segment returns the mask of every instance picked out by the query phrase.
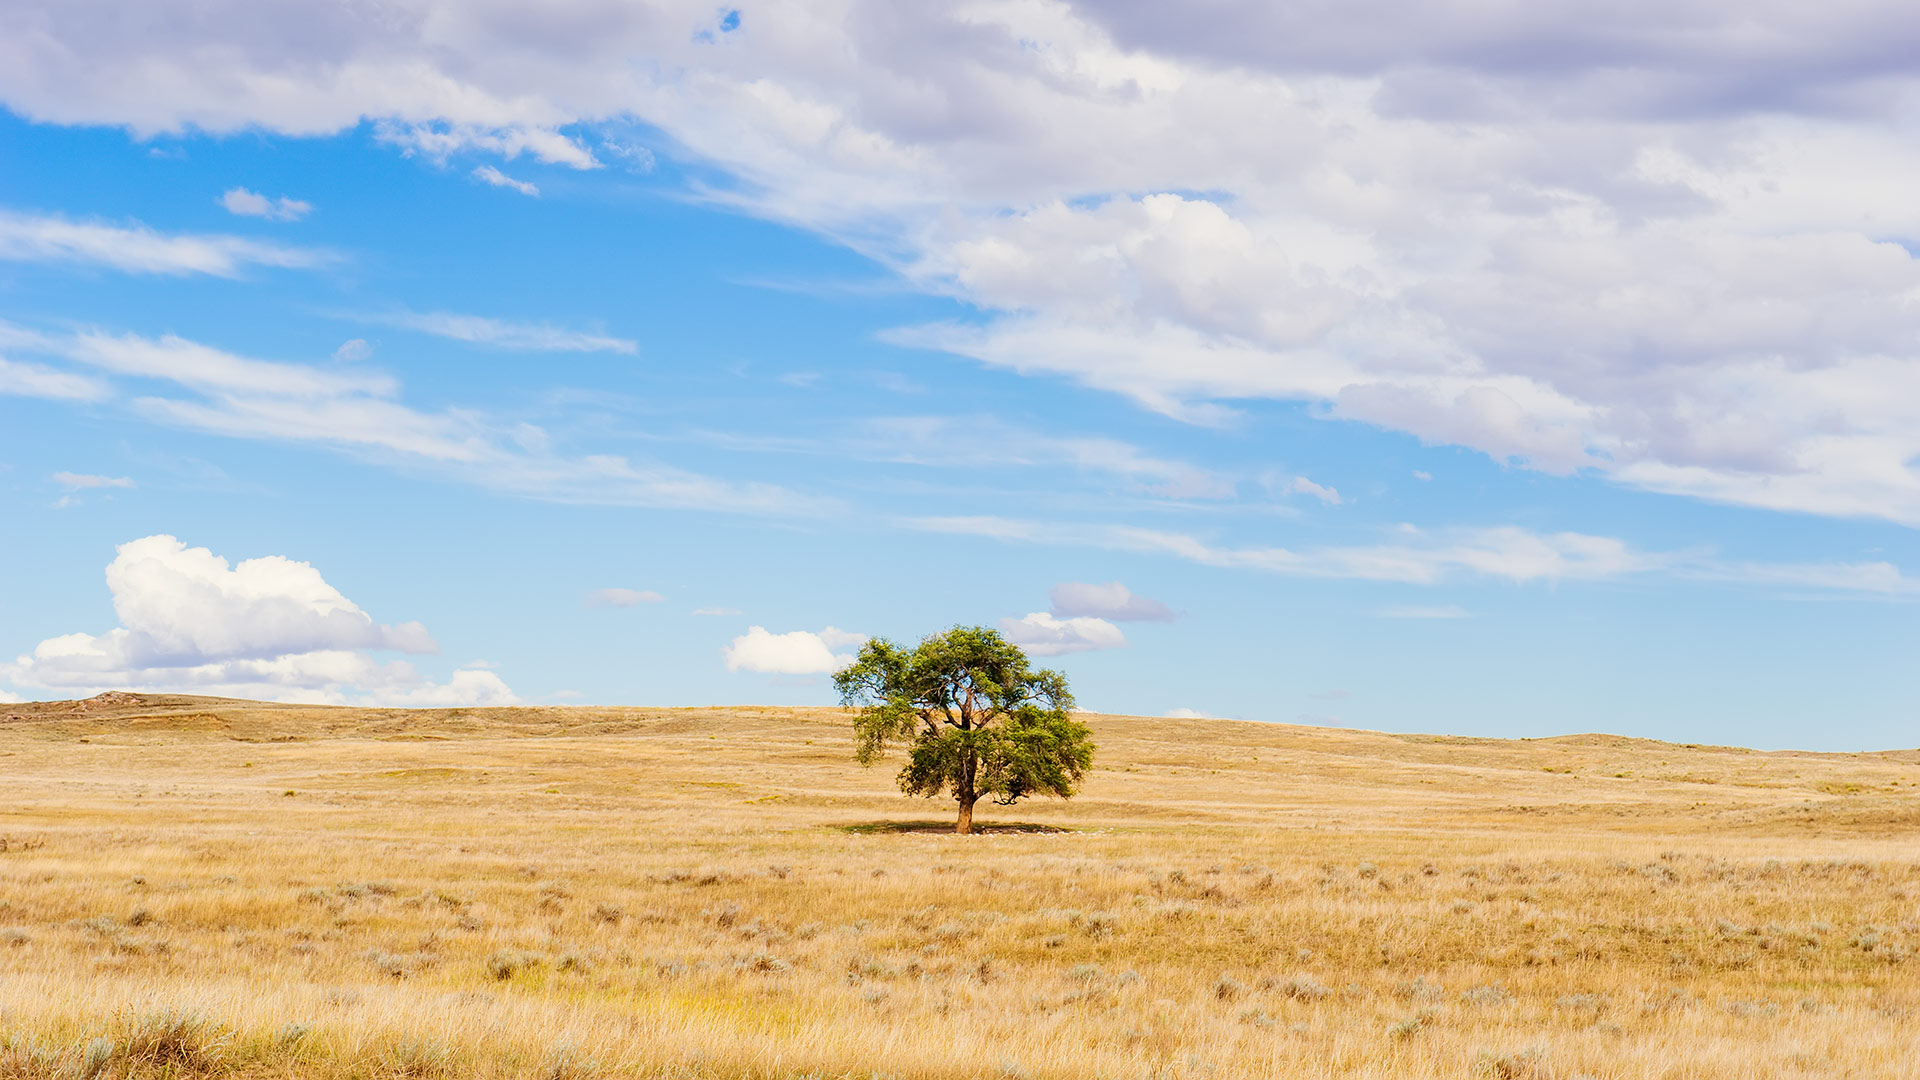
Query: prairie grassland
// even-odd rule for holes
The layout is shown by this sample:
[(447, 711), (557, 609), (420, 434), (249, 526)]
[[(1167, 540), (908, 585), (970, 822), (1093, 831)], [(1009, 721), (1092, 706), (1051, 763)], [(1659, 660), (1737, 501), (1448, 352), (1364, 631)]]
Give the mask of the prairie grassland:
[(532, 709), (413, 712), (294, 708), (188, 698), (127, 697), (105, 703), (0, 708), (0, 1080), (95, 1080), (116, 1076), (587, 1080), (593, 1076), (988, 1078), (1493, 1077), (1498, 1078), (1915, 1077), (1920, 1061), (1920, 754), (1769, 754), (1594, 736), (1509, 742), (1208, 721), (1092, 716), (1102, 764), (1079, 799), (983, 813), (1017, 830), (947, 836), (950, 805), (901, 798), (888, 769), (852, 765), (847, 715), (832, 709)]

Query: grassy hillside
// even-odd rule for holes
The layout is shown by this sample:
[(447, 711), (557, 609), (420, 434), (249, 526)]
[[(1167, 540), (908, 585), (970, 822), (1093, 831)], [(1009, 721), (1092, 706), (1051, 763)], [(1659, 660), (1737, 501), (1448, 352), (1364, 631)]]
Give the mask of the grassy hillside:
[(987, 836), (945, 836), (951, 806), (899, 797), (887, 769), (852, 764), (847, 715), (831, 709), (336, 710), (185, 697), (115, 695), (89, 702), (0, 707), (0, 1078), (138, 1074), (327, 1077), (849, 1076), (1031, 1078), (1912, 1076), (1920, 1002), (1920, 754), (1762, 753), (1597, 736), (1515, 741), (1406, 736), (1237, 722), (1092, 716), (1101, 762), (1080, 799), (986, 811)]

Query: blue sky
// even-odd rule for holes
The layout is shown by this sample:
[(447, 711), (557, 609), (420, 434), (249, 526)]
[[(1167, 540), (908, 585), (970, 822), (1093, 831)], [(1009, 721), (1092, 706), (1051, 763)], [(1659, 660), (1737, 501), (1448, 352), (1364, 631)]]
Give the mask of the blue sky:
[[(1619, 28), (1610, 54), (1527, 65), (1489, 42), (1557, 56), (1555, 21), (1481, 12), (1425, 43), (1357, 40), (1326, 13), (1264, 38), (1262, 5), (1221, 9), (1247, 32), (1177, 34), (1128, 4), (1002, 5), (879, 19), (861, 3), (783, 9), (575, 3), (522, 11), (418, 0), (376, 27), (324, 4), (295, 4), (272, 26), (217, 6), (154, 5), (143, 27), (112, 27), (87, 5), (48, 5), (32, 34), (0, 23), (0, 380), (0, 700), (75, 696), (124, 687), (348, 703), (829, 703), (829, 672), (866, 634), (908, 639), (956, 623), (995, 625), (1066, 671), (1086, 708), (1510, 736), (1601, 730), (1687, 741), (1839, 749), (1914, 746), (1920, 427), (1913, 153), (1901, 135), (1912, 72), (1874, 68), (1873, 28), (1776, 13), (1773, 53), (1737, 31), (1742, 9), (1702, 3), (1671, 15), (1712, 25), (1676, 53), (1650, 12)], [(1749, 99), (1759, 69), (1783, 84)]]

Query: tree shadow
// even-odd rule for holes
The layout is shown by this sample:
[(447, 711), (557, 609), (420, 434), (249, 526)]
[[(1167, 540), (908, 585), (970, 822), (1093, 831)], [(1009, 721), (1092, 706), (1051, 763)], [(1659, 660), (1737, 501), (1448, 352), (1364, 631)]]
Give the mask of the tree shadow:
[[(855, 823), (833, 826), (838, 831), (861, 835), (888, 834), (943, 834), (954, 835), (954, 823), (951, 819), (941, 820), (881, 821)], [(973, 827), (973, 834), (1058, 834), (1074, 831), (1065, 827), (1035, 823), (1009, 822), (976, 822)]]

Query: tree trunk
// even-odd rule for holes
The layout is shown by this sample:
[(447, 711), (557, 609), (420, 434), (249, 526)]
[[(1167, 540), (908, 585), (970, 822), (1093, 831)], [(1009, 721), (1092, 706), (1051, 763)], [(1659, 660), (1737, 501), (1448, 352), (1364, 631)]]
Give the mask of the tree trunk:
[(964, 835), (971, 834), (973, 826), (973, 812), (976, 799), (970, 795), (963, 795), (960, 800), (958, 818), (955, 830), (956, 834)]

